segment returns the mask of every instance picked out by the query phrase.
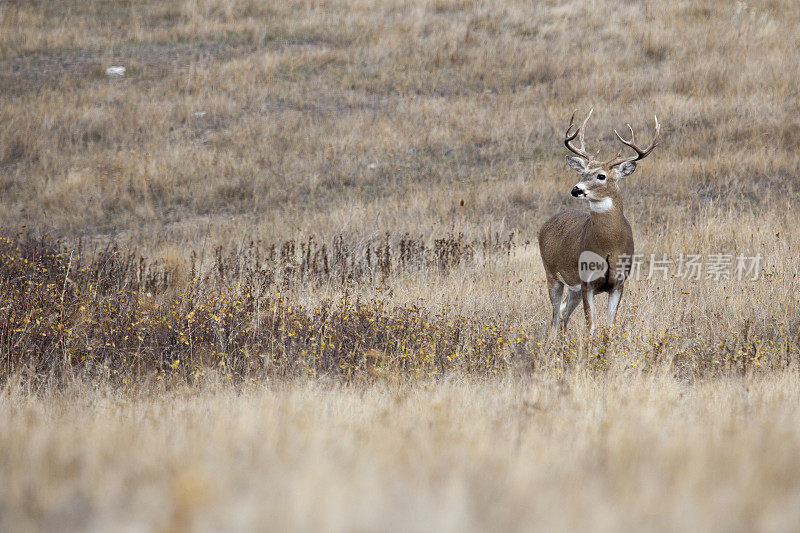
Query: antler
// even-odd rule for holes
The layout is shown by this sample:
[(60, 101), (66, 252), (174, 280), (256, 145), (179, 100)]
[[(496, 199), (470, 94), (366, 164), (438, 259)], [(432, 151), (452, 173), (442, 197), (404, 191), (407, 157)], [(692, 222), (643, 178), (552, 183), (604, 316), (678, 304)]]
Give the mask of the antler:
[[(564, 144), (572, 152), (589, 161), (593, 159), (593, 158), (585, 149), (584, 137), (585, 127), (593, 111), (592, 107), (582, 125), (573, 133), (569, 133), (573, 126), (576, 109), (572, 114), (568, 128), (565, 134)], [(570, 144), (572, 140), (574, 140), (577, 135), (580, 143), (580, 148), (576, 148)]]
[(628, 142), (620, 136), (616, 130), (613, 131), (620, 142), (636, 151), (637, 155), (629, 157), (621, 157), (621, 152), (611, 161), (606, 164), (610, 167), (613, 167), (629, 161), (637, 161), (647, 157), (658, 144), (658, 140), (660, 132), (660, 124), (658, 121), (657, 116), (654, 116), (655, 122), (655, 131), (654, 136), (649, 146), (644, 149), (639, 148), (635, 143), (634, 131), (629, 123), (627, 125), (632, 136)]

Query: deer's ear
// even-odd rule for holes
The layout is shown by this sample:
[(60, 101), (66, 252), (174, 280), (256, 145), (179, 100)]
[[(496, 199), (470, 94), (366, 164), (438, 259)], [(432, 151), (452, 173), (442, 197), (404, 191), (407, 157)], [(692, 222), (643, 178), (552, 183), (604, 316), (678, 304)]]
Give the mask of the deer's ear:
[(570, 167), (571, 167), (576, 171), (580, 173), (584, 173), (586, 169), (586, 165), (585, 161), (581, 158), (572, 156), (566, 156), (566, 160)]
[(616, 171), (618, 179), (627, 176), (631, 174), (635, 171), (636, 167), (636, 162), (629, 161), (621, 164), (617, 167)]

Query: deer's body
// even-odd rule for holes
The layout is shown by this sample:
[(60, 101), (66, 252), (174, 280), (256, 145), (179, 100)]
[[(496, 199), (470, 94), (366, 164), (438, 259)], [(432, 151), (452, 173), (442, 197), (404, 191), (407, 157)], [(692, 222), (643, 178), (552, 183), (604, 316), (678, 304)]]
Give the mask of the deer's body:
[[(624, 282), (630, 272), (630, 261), (624, 260), (634, 255), (634, 244), (631, 226), (624, 216), (621, 201), (607, 212), (588, 211), (573, 209), (564, 210), (549, 219), (542, 227), (539, 234), (539, 247), (546, 273), (548, 290), (553, 306), (553, 327), (557, 327), (562, 319), (564, 329), (576, 306), (583, 300), (586, 319), (591, 330), (593, 326), (593, 298), (597, 293), (609, 292), (608, 320), (613, 322), (624, 287)], [(581, 253), (588, 250), (605, 259), (608, 269), (604, 276), (587, 282), (580, 279), (578, 267)], [(561, 302), (566, 289), (566, 301)]]
[[(636, 151), (638, 156), (627, 158), (618, 157), (608, 162), (598, 162), (585, 151), (583, 137), (588, 116), (582, 126), (571, 136), (572, 120), (565, 139), (566, 146), (581, 157), (566, 157), (570, 166), (581, 174), (581, 180), (572, 188), (572, 196), (589, 200), (589, 210), (569, 209), (560, 212), (545, 222), (539, 233), (539, 247), (546, 274), (547, 286), (553, 309), (552, 327), (566, 329), (570, 315), (582, 300), (587, 324), (590, 331), (594, 330), (594, 295), (604, 292), (609, 293), (608, 308), (608, 321), (613, 324), (635, 250), (631, 227), (623, 212), (623, 202), (616, 181), (636, 170), (636, 161), (647, 156), (657, 144), (659, 126), (656, 119), (656, 135), (649, 148), (642, 150), (635, 145), (633, 139), (626, 141), (617, 135), (622, 142)], [(605, 271), (587, 276), (587, 271), (581, 268), (587, 251), (605, 263)], [(581, 148), (576, 148), (569, 143), (580, 133)]]

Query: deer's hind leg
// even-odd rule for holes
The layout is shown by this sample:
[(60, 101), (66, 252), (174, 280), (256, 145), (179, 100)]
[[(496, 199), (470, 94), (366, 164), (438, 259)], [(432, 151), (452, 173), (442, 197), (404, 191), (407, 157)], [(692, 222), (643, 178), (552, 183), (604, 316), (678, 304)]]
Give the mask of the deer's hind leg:
[(587, 328), (590, 335), (593, 333), (595, 328), (594, 323), (594, 291), (592, 287), (588, 286), (583, 286), (582, 292), (583, 304)]
[(557, 330), (560, 321), (562, 300), (564, 288), (564, 284), (559, 280), (555, 278), (548, 278), (547, 284), (553, 311), (553, 315), (551, 323), (551, 328)]
[(582, 299), (581, 287), (579, 284), (574, 286), (567, 286), (567, 293), (566, 300), (562, 305), (562, 318), (561, 316), (562, 324), (562, 329), (566, 330), (570, 316)]

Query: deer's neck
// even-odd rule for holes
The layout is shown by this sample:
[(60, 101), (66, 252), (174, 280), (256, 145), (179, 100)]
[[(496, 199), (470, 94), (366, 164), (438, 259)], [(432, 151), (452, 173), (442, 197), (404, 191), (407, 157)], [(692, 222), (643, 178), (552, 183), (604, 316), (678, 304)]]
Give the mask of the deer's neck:
[(625, 233), (627, 231), (628, 225), (623, 213), (623, 203), (619, 193), (599, 201), (590, 201), (590, 222), (588, 230), (587, 239), (593, 245), (604, 248), (615, 245)]

